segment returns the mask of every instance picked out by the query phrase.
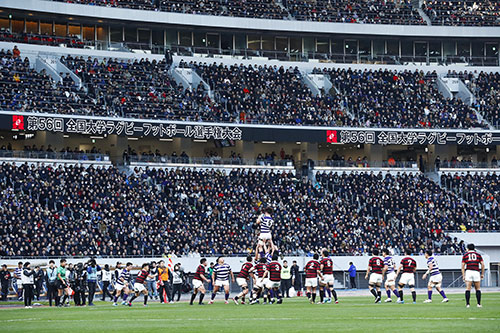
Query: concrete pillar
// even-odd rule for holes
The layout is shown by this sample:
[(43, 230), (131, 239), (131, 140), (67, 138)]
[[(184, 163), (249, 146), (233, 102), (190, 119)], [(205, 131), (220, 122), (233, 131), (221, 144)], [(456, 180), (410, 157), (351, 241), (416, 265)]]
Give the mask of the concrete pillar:
[(371, 163), (375, 165), (381, 165), (382, 161), (387, 160), (387, 149), (385, 146), (379, 145), (369, 144), (365, 144), (364, 147), (364, 155), (368, 157), (369, 158)]
[(123, 136), (113, 135), (109, 135), (108, 138), (109, 146), (110, 160), (114, 163), (122, 164), (123, 162), (122, 157), (123, 159), (123, 153), (128, 147), (128, 142), (127, 137)]
[(255, 145), (253, 141), (250, 142), (246, 141), (237, 141), (236, 144), (236, 149), (237, 151), (241, 151), (242, 157), (244, 159), (253, 160), (256, 158), (255, 149)]

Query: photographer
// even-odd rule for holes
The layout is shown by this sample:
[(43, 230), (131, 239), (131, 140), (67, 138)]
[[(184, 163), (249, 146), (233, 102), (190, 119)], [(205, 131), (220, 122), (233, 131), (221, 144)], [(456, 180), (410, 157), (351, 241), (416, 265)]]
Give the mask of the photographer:
[(113, 297), (108, 290), (112, 280), (112, 275), (113, 275), (108, 264), (105, 264), (104, 269), (101, 270), (102, 291), (102, 301), (106, 301), (105, 300), (107, 294), (112, 301)]
[(84, 266), (81, 262), (76, 265), (75, 273), (74, 292), (75, 292), (74, 297), (75, 305), (78, 306), (85, 306), (86, 304), (85, 295), (87, 279), (87, 272)]
[(72, 263), (69, 263), (67, 269), (67, 278), (68, 288), (67, 292), (68, 296), (68, 307), (71, 301), (72, 291), (74, 291), (76, 279), (76, 274), (74, 266)]
[(94, 306), (93, 301), (96, 290), (97, 284), (97, 273), (102, 270), (100, 266), (96, 264), (96, 260), (95, 259), (91, 259), (87, 264), (88, 264), (87, 271), (87, 280), (89, 292), (88, 298), (89, 297), (88, 305), (90, 306)]
[(34, 283), (34, 278), (35, 272), (32, 270), (29, 262), (25, 262), (23, 270), (21, 276), (22, 285), (24, 292), (24, 300), (25, 308), (32, 308), (33, 291)]
[(35, 269), (34, 281), (35, 285), (35, 293), (37, 301), (41, 300), (40, 299), (40, 295), (43, 291), (43, 284), (45, 277), (45, 272), (38, 266), (36, 266)]
[(174, 301), (176, 293), (177, 295), (177, 302), (179, 302), (182, 293), (183, 279), (183, 272), (180, 267), (181, 266), (179, 263), (174, 265), (174, 270), (172, 273), (173, 286), (172, 299), (170, 300)]

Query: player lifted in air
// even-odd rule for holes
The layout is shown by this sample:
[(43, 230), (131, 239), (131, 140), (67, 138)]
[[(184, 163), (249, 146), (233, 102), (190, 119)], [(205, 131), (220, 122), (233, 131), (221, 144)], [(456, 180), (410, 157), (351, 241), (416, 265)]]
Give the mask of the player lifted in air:
[(403, 293), (403, 286), (408, 285), (412, 294), (413, 304), (416, 304), (415, 278), (415, 273), (417, 265), (416, 261), (412, 258), (410, 256), (412, 253), (411, 249), (406, 249), (405, 253), (406, 257), (402, 259), (396, 275), (399, 276), (400, 272), (404, 272), (399, 280), (398, 287), (398, 291), (400, 295), (400, 303), (404, 304)]
[(386, 276), (385, 285), (386, 292), (387, 296), (386, 302), (392, 302), (391, 295), (391, 290), (398, 299), (399, 302), (399, 292), (397, 291), (395, 286), (396, 282), (396, 278), (395, 263), (393, 258), (390, 254), (389, 249), (382, 249), (382, 254), (384, 258), (383, 276)]
[[(256, 254), (263, 252), (265, 253), (269, 252), (265, 248), (270, 249), (271, 252), (274, 252), (275, 247), (272, 239), (271, 228), (274, 222), (272, 218), (273, 211), (272, 207), (266, 207), (261, 215), (259, 215), (255, 224), (255, 228), (260, 228), (259, 238), (256, 250)], [(257, 261), (258, 259), (256, 256), (255, 260)]]
[(280, 292), (281, 278), (281, 270), (282, 268), (278, 261), (278, 255), (276, 252), (273, 254), (272, 261), (267, 265), (267, 269), (264, 276), (268, 281), (266, 286), (269, 291), (270, 295), (270, 302), (271, 304), (275, 302), (275, 298), (277, 298), (277, 304), (281, 304), (282, 300)]
[(255, 280), (253, 272), (252, 256), (247, 256), (247, 262), (243, 264), (236, 278), (237, 285), (241, 287), (242, 292), (235, 297), (234, 296), (233, 300), (237, 306), (238, 305), (238, 301), (241, 297), (241, 304), (245, 304), (245, 295), (249, 293), (248, 285), (248, 281), (251, 276), (254, 281), (255, 285)]
[[(334, 287), (333, 262), (329, 256), (329, 252), (327, 250), (323, 250), (322, 254), (322, 258), (320, 262), (320, 267), (323, 277), (320, 281), (320, 301), (323, 303), (331, 303), (331, 299), (332, 293), (335, 300), (335, 304), (338, 304), (338, 299), (336, 291), (335, 292)], [(328, 294), (328, 298), (325, 298), (325, 289)]]
[(203, 303), (203, 299), (205, 295), (205, 291), (204, 284), (202, 283), (207, 282), (208, 284), (209, 280), (205, 277), (205, 268), (207, 265), (207, 260), (206, 258), (202, 258), (193, 278), (192, 282), (193, 284), (193, 293), (191, 297), (190, 304), (192, 306), (198, 292), (200, 292), (199, 303), (199, 305), (204, 305)]
[(484, 262), (482, 257), (479, 253), (475, 251), (475, 247), (472, 243), (467, 245), (468, 251), (463, 255), (462, 262), (462, 272), (463, 280), (466, 285), (465, 299), (466, 297), (466, 307), (469, 308), (470, 306), (470, 296), (472, 285), (473, 284), (476, 291), (477, 307), (482, 307), (481, 302), (481, 294), (480, 285), (481, 281), (484, 277), (484, 273), (485, 267)]
[(315, 304), (316, 294), (316, 290), (318, 283), (318, 276), (323, 279), (323, 276), (320, 270), (322, 265), (318, 262), (319, 256), (317, 253), (313, 255), (313, 259), (308, 262), (305, 267), (306, 276), (305, 280), (305, 284), (307, 292), (307, 296), (311, 304)]
[(138, 274), (135, 280), (134, 285), (134, 290), (135, 294), (133, 295), (128, 303), (128, 304), (131, 308), (133, 302), (142, 292), (144, 295), (144, 306), (147, 306), (148, 296), (148, 291), (146, 287), (145, 286), (147, 276), (148, 278), (149, 272), (149, 265), (148, 263), (144, 263), (141, 270)]
[(445, 303), (449, 301), (441, 287), (442, 279), (442, 274), (440, 273), (437, 261), (432, 255), (432, 251), (428, 249), (425, 253), (425, 257), (427, 261), (428, 270), (423, 274), (422, 279), (425, 279), (429, 274), (430, 276), (428, 284), (428, 299), (423, 302), (426, 303), (432, 303), (432, 291), (434, 286), (439, 293), (440, 293), (443, 298), (442, 302)]
[(229, 286), (229, 276), (231, 276), (232, 283), (236, 282), (232, 271), (229, 265), (224, 262), (224, 258), (219, 257), (217, 261), (217, 265), (215, 265), (214, 270), (212, 277), (214, 288), (209, 304), (213, 304), (216, 294), (220, 288), (224, 287), (225, 297), (225, 304), (228, 304), (229, 294), (230, 290)]
[(253, 271), (255, 271), (257, 276), (255, 277), (255, 281), (252, 294), (252, 300), (250, 304), (255, 304), (259, 302), (260, 295), (263, 291), (264, 287), (265, 273), (267, 269), (266, 260), (266, 258), (262, 257), (256, 265), (254, 266)]
[(375, 303), (381, 303), (381, 293), (380, 289), (383, 279), (383, 268), (384, 266), (383, 261), (379, 256), (378, 258), (379, 252), (378, 248), (371, 251), (373, 256), (369, 261), (367, 271), (365, 276), (365, 280), (369, 278), (369, 289), (372, 294), (375, 298)]

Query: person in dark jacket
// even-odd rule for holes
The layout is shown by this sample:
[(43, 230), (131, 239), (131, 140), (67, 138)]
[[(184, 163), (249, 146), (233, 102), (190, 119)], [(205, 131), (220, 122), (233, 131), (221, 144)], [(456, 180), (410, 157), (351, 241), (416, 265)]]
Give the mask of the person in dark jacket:
[(82, 263), (78, 263), (75, 270), (74, 293), (75, 291), (74, 300), (76, 306), (86, 306), (86, 299), (85, 294), (87, 283), (88, 276), (87, 271)]
[(43, 283), (45, 278), (45, 274), (43, 270), (38, 266), (36, 266), (35, 269), (34, 279), (35, 291), (35, 295), (38, 302), (40, 300), (40, 296), (43, 291)]
[(0, 272), (1, 295), (1, 300), (3, 301), (7, 301), (9, 289), (9, 284), (10, 280), (12, 277), (11, 273), (8, 271), (7, 266), (6, 264), (3, 264), (1, 269)]
[(34, 294), (33, 295), (34, 283), (34, 277), (35, 273), (33, 269), (31, 267), (29, 262), (25, 262), (27, 263), (24, 263), (21, 279), (24, 292), (24, 300), (25, 308), (32, 308), (32, 301)]
[(302, 285), (302, 278), (300, 274), (300, 270), (298, 265), (296, 261), (293, 261), (293, 263), (290, 270), (292, 279), (292, 284), (294, 288), (297, 293), (297, 297), (301, 295)]

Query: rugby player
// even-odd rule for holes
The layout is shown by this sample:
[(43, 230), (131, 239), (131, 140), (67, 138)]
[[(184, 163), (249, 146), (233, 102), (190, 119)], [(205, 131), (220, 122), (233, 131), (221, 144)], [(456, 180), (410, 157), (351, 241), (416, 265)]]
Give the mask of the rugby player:
[(318, 262), (319, 256), (316, 252), (313, 256), (313, 260), (311, 260), (306, 264), (305, 269), (306, 275), (305, 284), (307, 292), (307, 296), (311, 304), (315, 304), (316, 294), (316, 289), (318, 285), (318, 276), (323, 280), (323, 276), (320, 270), (322, 265)]
[(432, 255), (432, 251), (427, 249), (424, 255), (427, 260), (428, 270), (423, 274), (422, 279), (425, 280), (428, 274), (430, 276), (428, 286), (428, 299), (423, 302), (426, 303), (432, 303), (432, 295), (434, 286), (439, 293), (440, 293), (443, 298), (442, 302), (445, 303), (449, 301), (441, 287), (442, 279), (442, 274), (440, 273), (437, 261)]
[[(274, 252), (275, 247), (272, 239), (271, 228), (274, 222), (272, 218), (273, 211), (273, 207), (266, 207), (261, 215), (257, 219), (255, 226), (260, 228), (260, 233), (258, 239), (259, 239), (256, 250), (256, 254), (263, 252), (269, 252), (265, 250), (266, 246), (271, 249), (271, 252)], [(258, 259), (256, 256), (255, 260), (257, 261)]]
[(265, 271), (266, 273), (267, 267), (266, 262), (266, 258), (262, 257), (259, 261), (253, 268), (252, 270), (256, 272), (257, 274), (257, 278), (256, 276), (252, 294), (252, 299), (250, 304), (255, 304), (259, 302), (259, 299), (264, 287)]
[(410, 249), (406, 249), (405, 253), (406, 257), (401, 260), (400, 265), (395, 276), (399, 276), (400, 272), (404, 272), (399, 280), (398, 287), (398, 291), (400, 295), (400, 299), (399, 303), (404, 304), (403, 293), (403, 288), (406, 284), (410, 289), (412, 296), (413, 304), (416, 304), (415, 278), (415, 273), (417, 265), (416, 261), (409, 256), (413, 253)]
[(199, 290), (200, 294), (199, 301), (199, 305), (204, 305), (203, 300), (205, 293), (204, 282), (209, 282), (209, 281), (205, 276), (205, 268), (207, 265), (207, 260), (206, 258), (202, 258), (193, 278), (192, 283), (193, 281), (193, 293), (191, 297), (190, 304), (192, 306), (198, 292)]
[(127, 305), (132, 306), (132, 302), (142, 293), (144, 294), (144, 306), (147, 306), (148, 295), (148, 291), (146, 287), (145, 288), (146, 279), (149, 275), (149, 265), (148, 263), (144, 263), (141, 270), (137, 276), (134, 283), (134, 294), (131, 298)]
[(384, 266), (382, 274), (384, 276), (386, 276), (385, 282), (385, 286), (387, 297), (386, 302), (392, 302), (391, 294), (391, 290), (398, 299), (400, 301), (399, 297), (399, 293), (396, 288), (395, 283), (396, 285), (396, 278), (395, 263), (393, 258), (390, 254), (389, 249), (382, 249), (382, 255), (384, 258)]
[(229, 294), (230, 291), (229, 286), (229, 276), (231, 276), (232, 283), (236, 282), (232, 271), (229, 265), (224, 262), (224, 257), (219, 257), (217, 261), (217, 265), (215, 265), (213, 274), (212, 275), (212, 279), (214, 287), (209, 304), (213, 304), (216, 294), (222, 286), (224, 288), (225, 296), (225, 304), (228, 304)]
[(381, 303), (381, 293), (380, 289), (383, 279), (383, 261), (379, 256), (378, 258), (379, 253), (379, 249), (373, 249), (372, 252), (373, 257), (369, 261), (367, 271), (365, 276), (365, 280), (369, 278), (369, 289), (372, 294), (375, 298), (375, 303)]
[[(329, 252), (327, 250), (323, 250), (322, 254), (322, 258), (320, 262), (320, 269), (322, 273), (323, 277), (319, 282), (320, 288), (320, 302), (325, 303), (331, 303), (331, 299), (332, 293), (335, 300), (335, 304), (338, 304), (338, 299), (336, 291), (335, 292), (334, 287), (333, 262), (329, 256)], [(328, 298), (325, 300), (325, 289), (328, 294)]]
[(481, 301), (481, 294), (480, 285), (481, 281), (484, 277), (484, 273), (485, 267), (484, 262), (482, 257), (479, 253), (475, 251), (475, 247), (472, 243), (467, 245), (468, 251), (463, 255), (461, 267), (463, 280), (466, 285), (465, 297), (466, 301), (466, 307), (470, 309), (470, 295), (472, 286), (473, 284), (476, 291), (477, 308), (482, 308)]
[(277, 304), (281, 304), (282, 300), (280, 292), (281, 276), (281, 270), (282, 268), (278, 261), (278, 254), (274, 253), (272, 258), (272, 262), (267, 265), (267, 269), (264, 276), (266, 279), (268, 276), (268, 281), (266, 286), (270, 293), (270, 303), (273, 304), (276, 298), (278, 299)]
[(125, 267), (120, 273), (118, 278), (115, 283), (115, 293), (113, 306), (117, 306), (117, 301), (119, 297), (123, 294), (122, 300), (122, 305), (126, 305), (127, 304), (126, 300), (130, 292), (129, 287), (128, 289), (129, 282), (131, 278), (131, 274), (130, 272), (132, 268), (133, 264), (130, 262), (128, 262)]
[(243, 264), (236, 278), (236, 281), (241, 290), (240, 294), (239, 294), (232, 299), (237, 306), (239, 304), (238, 301), (241, 297), (241, 304), (245, 304), (245, 295), (247, 295), (249, 291), (248, 286), (248, 281), (251, 276), (254, 281), (255, 285), (255, 278), (252, 270), (253, 266), (252, 261), (252, 256), (248, 255), (246, 260), (248, 261)]

